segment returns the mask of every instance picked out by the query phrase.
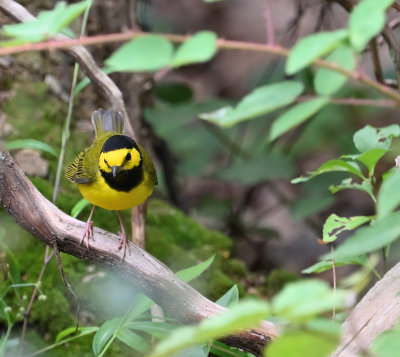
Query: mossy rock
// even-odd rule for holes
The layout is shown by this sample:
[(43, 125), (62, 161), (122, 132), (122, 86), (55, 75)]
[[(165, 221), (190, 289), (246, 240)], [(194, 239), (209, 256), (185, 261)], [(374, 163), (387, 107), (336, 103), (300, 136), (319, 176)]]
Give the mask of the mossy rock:
[(285, 269), (274, 269), (267, 275), (265, 284), (260, 289), (262, 293), (269, 297), (273, 296), (281, 290), (284, 286), (286, 284), (290, 282), (295, 281), (300, 279), (299, 275), (296, 274)]
[(149, 201), (146, 230), (147, 234), (146, 247), (148, 251), (166, 264), (175, 271), (192, 266), (215, 255), (214, 262), (208, 271), (201, 277), (195, 280), (192, 285), (212, 300), (216, 300), (234, 285), (239, 283), (240, 279), (247, 275), (243, 264), (237, 260), (229, 258), (232, 247), (232, 242), (228, 237), (217, 231), (208, 229), (165, 202), (154, 199)]

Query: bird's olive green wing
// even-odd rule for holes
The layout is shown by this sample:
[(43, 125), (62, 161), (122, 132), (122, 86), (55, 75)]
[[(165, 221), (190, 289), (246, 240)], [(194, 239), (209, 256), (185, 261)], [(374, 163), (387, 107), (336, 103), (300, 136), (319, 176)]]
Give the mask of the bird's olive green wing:
[(149, 155), (144, 148), (140, 145), (138, 145), (142, 155), (143, 165), (144, 170), (148, 173), (149, 176), (149, 180), (152, 184), (157, 185), (158, 183), (157, 174), (155, 168), (151, 159)]
[(71, 164), (67, 166), (65, 175), (69, 181), (81, 184), (85, 184), (94, 182), (97, 174), (98, 166), (97, 158), (92, 154), (91, 149), (93, 148), (88, 148), (77, 156)]

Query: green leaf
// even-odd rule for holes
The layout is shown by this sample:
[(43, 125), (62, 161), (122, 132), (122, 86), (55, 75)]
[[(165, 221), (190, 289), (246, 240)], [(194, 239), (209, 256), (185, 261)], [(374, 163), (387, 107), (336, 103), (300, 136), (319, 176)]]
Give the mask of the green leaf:
[(211, 345), (210, 351), (212, 354), (212, 356), (227, 357), (253, 357), (253, 355), (245, 352), (236, 348), (228, 346), (225, 344), (219, 341), (213, 341)]
[[(141, 293), (132, 304), (128, 310), (121, 323), (120, 327), (125, 327), (124, 323), (131, 323), (135, 319), (146, 311), (151, 308), (154, 303), (151, 299)], [(184, 269), (174, 274), (177, 275), (176, 276), (185, 282), (188, 282), (194, 279), (203, 273), (212, 263), (214, 259), (214, 255), (206, 261), (198, 264), (192, 267)]]
[(305, 182), (319, 175), (330, 172), (347, 172), (355, 175), (363, 179), (365, 179), (361, 172), (360, 168), (356, 163), (343, 160), (339, 159), (334, 159), (326, 162), (320, 166), (317, 170), (313, 172), (308, 172), (309, 176), (305, 177), (300, 177), (292, 180), (291, 183), (296, 183)]
[(380, 33), (384, 26), (386, 18), (385, 13), (388, 7), (396, 1), (394, 0), (363, 0), (356, 5), (351, 13), (349, 21), (349, 35), (351, 44), (357, 51), (361, 52), (372, 38)]
[(115, 338), (118, 338), (121, 331), (126, 328), (129, 328), (132, 321), (150, 308), (154, 303), (153, 301), (143, 294), (139, 294), (126, 312), (123, 317), (114, 318), (114, 319), (106, 321), (100, 328), (94, 337), (93, 342), (92, 342), (94, 354), (103, 356)]
[(188, 282), (196, 278), (202, 274), (212, 263), (215, 257), (215, 255), (213, 255), (207, 260), (201, 263), (191, 267), (182, 270), (174, 274), (184, 282)]
[(22, 149), (31, 149), (46, 152), (58, 158), (58, 154), (51, 146), (44, 142), (34, 139), (17, 139), (19, 140), (8, 141), (10, 142), (5, 142), (5, 146), (7, 150)]
[(231, 167), (218, 171), (217, 176), (220, 179), (231, 182), (239, 182), (246, 185), (253, 185), (274, 178), (289, 178), (293, 172), (293, 165), (289, 158), (277, 152), (262, 152), (256, 154), (245, 160), (238, 159)]
[(389, 177), (383, 182), (378, 195), (377, 206), (377, 211), (378, 219), (381, 219), (385, 217), (398, 207), (400, 204), (400, 171), (396, 171), (393, 175)]
[(109, 340), (117, 330), (120, 326), (121, 322), (121, 318), (114, 318), (114, 319), (106, 321), (98, 330), (94, 336), (92, 344), (93, 351), (96, 356), (100, 354), (102, 350)]
[(286, 284), (282, 291), (276, 295), (273, 301), (273, 311), (276, 316), (285, 317), (291, 320), (306, 321), (318, 314), (330, 311), (335, 308), (338, 309), (344, 307), (346, 298), (348, 293), (346, 291), (338, 289), (335, 291), (331, 289), (327, 283), (321, 280), (303, 280)]
[[(314, 79), (314, 85), (316, 92), (320, 95), (332, 95), (335, 93), (347, 82), (348, 78), (344, 75), (335, 71), (325, 68), (317, 68)], [(354, 53), (352, 48), (346, 44), (342, 44), (342, 45), (335, 49), (326, 59), (327, 62), (333, 63), (341, 67), (351, 71), (355, 68), (356, 64)]]
[(286, 63), (286, 73), (290, 75), (295, 73), (312, 63), (313, 61), (330, 52), (340, 45), (348, 35), (348, 31), (343, 29), (331, 32), (321, 32), (310, 35), (299, 40), (291, 50)]
[[(308, 268), (302, 270), (302, 274), (320, 273), (333, 268), (333, 265), (332, 260), (324, 260), (319, 262), (318, 262)], [(365, 254), (364, 256), (358, 257), (350, 257), (346, 258), (338, 259), (335, 258), (335, 264), (334, 262), (335, 267), (338, 267), (352, 264), (353, 265), (365, 265), (367, 261)]]
[[(176, 83), (168, 82), (170, 83), (161, 83), (156, 83), (155, 89), (155, 93), (158, 98), (168, 103), (176, 104), (180, 104), (187, 103), (191, 101), (193, 97), (193, 92), (190, 87), (184, 84)], [(149, 107), (146, 111), (147, 113), (151, 110), (157, 110), (156, 105), (150, 109)], [(194, 105), (191, 102), (190, 105)], [(162, 108), (165, 109), (165, 106)]]
[[(21, 271), (18, 259), (15, 256), (11, 251), (12, 250), (6, 250), (7, 255), (6, 257), (6, 261), (8, 265), (8, 271), (9, 277), (10, 277), (13, 284), (17, 284), (22, 282), (21, 275)], [(1, 242), (0, 245), (1, 247)]]
[(196, 345), (207, 343), (211, 340), (223, 337), (232, 333), (240, 329), (245, 329), (254, 326), (267, 316), (269, 310), (269, 306), (266, 302), (248, 300), (240, 302), (228, 310), (219, 315), (212, 318), (206, 319), (196, 326), (184, 327), (173, 331), (169, 337), (159, 343), (151, 357), (168, 357), (186, 348)]
[(400, 349), (400, 330), (399, 326), (397, 326), (391, 330), (385, 331), (376, 338), (372, 344), (369, 350), (375, 355), (381, 357), (392, 357), (397, 354)]
[(178, 48), (175, 53), (172, 59), (170, 66), (175, 68), (178, 67), (194, 63), (198, 63), (205, 62), (209, 60), (213, 57), (216, 52), (217, 48), (217, 37), (215, 33), (210, 31), (201, 31), (192, 36), (182, 44)]
[(111, 55), (105, 62), (109, 68), (109, 70), (116, 71), (132, 71), (136, 72), (151, 71), (157, 71), (169, 65), (171, 61), (173, 53), (173, 47), (171, 43), (162, 37), (154, 35), (144, 35), (136, 38), (122, 46)]
[(346, 159), (357, 160), (364, 164), (368, 169), (369, 178), (370, 177), (372, 177), (374, 173), (375, 167), (378, 162), (382, 157), (388, 150), (383, 148), (373, 148), (366, 151), (361, 154), (351, 155), (345, 155), (341, 156), (341, 158)]
[(150, 309), (154, 302), (149, 298), (143, 294), (139, 294), (133, 302), (127, 312), (124, 316), (121, 326), (123, 326), (123, 323), (132, 321), (139, 316), (149, 309)]
[(363, 128), (359, 130), (354, 134), (353, 139), (355, 145), (359, 152), (362, 153), (366, 152), (371, 149), (378, 148), (388, 150), (390, 149), (392, 138), (399, 137), (400, 135), (400, 125), (394, 124), (381, 128), (375, 128), (369, 125), (367, 125)]
[(372, 176), (374, 172), (376, 164), (388, 150), (384, 148), (373, 148), (359, 155), (356, 159), (361, 162), (368, 168), (369, 172), (369, 176)]
[(238, 303), (239, 299), (239, 292), (237, 286), (238, 285), (234, 285), (220, 298), (216, 301), (216, 303), (224, 307), (229, 307), (233, 305)]
[(133, 332), (126, 328), (124, 328), (120, 330), (116, 336), (116, 338), (128, 346), (135, 351), (145, 352), (149, 352), (150, 350), (150, 345), (148, 341), (147, 341), (142, 337)]
[(348, 218), (344, 217), (340, 217), (335, 214), (331, 214), (326, 221), (323, 228), (323, 242), (332, 242), (337, 239), (339, 234), (345, 231), (352, 230), (370, 221), (372, 217), (362, 216), (355, 216)]
[[(400, 212), (396, 212), (388, 215), (367, 227), (360, 229), (337, 248), (334, 254), (334, 258), (342, 258), (351, 256), (355, 256), (375, 251), (386, 246), (396, 240), (400, 235), (400, 227), (399, 223), (400, 217)], [(328, 255), (324, 257), (331, 257)]]
[(69, 341), (71, 339), (66, 337), (68, 337), (68, 336), (74, 339), (80, 337), (90, 334), (100, 329), (96, 326), (79, 327), (77, 332), (75, 325), (74, 327), (70, 327), (63, 330), (58, 333), (55, 339), (56, 343), (64, 341), (65, 342)]
[(89, 205), (91, 203), (84, 198), (82, 198), (72, 207), (71, 212), (71, 216), (75, 218), (81, 213), (83, 209)]
[(333, 196), (328, 192), (317, 192), (315, 193), (305, 194), (297, 198), (292, 204), (290, 208), (290, 212), (293, 218), (298, 221), (303, 220), (308, 217), (314, 216), (322, 211), (324, 211), (334, 204), (335, 200)]
[(314, 332), (322, 336), (320, 337), (325, 336), (326, 339), (330, 339), (333, 343), (335, 340), (337, 344), (340, 338), (341, 330), (341, 324), (340, 319), (334, 320), (328, 317), (324, 317), (320, 318), (315, 318), (311, 320), (306, 322), (304, 325), (305, 330), (312, 333)]
[(125, 326), (129, 328), (129, 329), (134, 330), (145, 332), (159, 339), (165, 338), (166, 336), (170, 334), (171, 330), (176, 326), (170, 323), (157, 322), (151, 321), (132, 321)]
[(353, 178), (349, 178), (342, 180), (342, 182), (341, 183), (337, 185), (333, 185), (329, 186), (329, 188), (330, 192), (334, 194), (342, 190), (347, 189), (353, 189), (362, 191), (368, 194), (374, 202), (376, 201), (374, 193), (374, 189), (370, 181), (364, 179), (361, 183), (353, 182)]
[(265, 351), (264, 357), (297, 357), (301, 356), (314, 357), (326, 357), (337, 347), (338, 339), (333, 339), (330, 335), (328, 339), (325, 334), (305, 331), (296, 331), (292, 332), (288, 332), (270, 343)]
[(8, 273), (11, 280), (12, 284), (16, 284), (21, 283), (21, 272), (20, 265), (18, 260), (15, 256), (14, 254), (3, 241), (6, 231), (1, 226), (0, 228), (0, 252), (3, 251), (6, 253), (6, 261), (8, 265), (8, 268), (4, 268), (8, 270)]
[(18, 41), (27, 42), (38, 42), (52, 37), (68, 26), (70, 23), (84, 12), (88, 5), (87, 0), (73, 4), (67, 6), (65, 2), (58, 2), (53, 10), (40, 12), (36, 19), (24, 23), (8, 25), (3, 26), (3, 35), (14, 38)]
[(231, 127), (239, 122), (257, 117), (263, 115), (292, 103), (298, 95), (300, 95), (304, 88), (300, 82), (292, 81), (285, 81), (263, 86), (256, 89), (241, 100), (235, 108), (229, 107), (222, 108), (210, 113), (205, 113), (198, 115), (201, 119), (206, 120), (223, 127)]
[(323, 97), (318, 97), (295, 105), (288, 110), (277, 118), (272, 125), (271, 128), (269, 140), (272, 141), (274, 140), (288, 131), (301, 124), (308, 119), (329, 102), (329, 98)]
[(203, 345), (199, 345), (188, 348), (183, 350), (178, 353), (173, 355), (173, 357), (208, 357), (210, 349), (209, 344), (201, 344)]

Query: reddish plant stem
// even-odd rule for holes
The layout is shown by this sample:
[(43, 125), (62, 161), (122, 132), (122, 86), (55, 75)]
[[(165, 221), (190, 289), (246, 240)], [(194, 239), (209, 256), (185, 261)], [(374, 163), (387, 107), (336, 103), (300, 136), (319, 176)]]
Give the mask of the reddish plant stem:
[[(13, 53), (17, 53), (38, 50), (36, 51), (69, 48), (78, 45), (91, 45), (114, 42), (121, 42), (129, 40), (139, 36), (148, 36), (148, 34), (133, 31), (124, 33), (118, 33), (88, 37), (83, 37), (79, 39), (70, 39), (61, 41), (55, 40), (51, 40), (44, 42), (8, 47), (4, 48), (0, 48), (0, 56)], [(312, 62), (313, 65), (331, 70), (342, 74), (351, 79), (364, 84), (380, 92), (386, 96), (396, 101), (400, 107), (400, 93), (376, 81), (364, 73), (357, 71), (352, 72), (331, 62), (320, 59), (317, 59)], [(242, 50), (272, 54), (285, 57), (289, 56), (290, 50), (277, 45), (271, 45), (251, 42), (247, 42), (218, 39), (217, 44), (218, 48), (223, 49), (238, 50)], [(151, 34), (160, 36), (172, 42), (182, 43), (190, 37), (186, 35), (166, 34)]]
[[(378, 99), (369, 99), (357, 98), (351, 97), (353, 98), (330, 98), (329, 102), (332, 104), (344, 105), (361, 106), (383, 107), (387, 108), (390, 107), (394, 108), (398, 106), (397, 102), (392, 100)], [(302, 102), (317, 98), (314, 96), (305, 96), (301, 96), (296, 99), (295, 102)]]
[(269, 0), (265, 0), (265, 8), (266, 6), (265, 14), (266, 26), (267, 44), (270, 45), (274, 45), (275, 43), (275, 32), (273, 23), (273, 19), (271, 7), (271, 1)]

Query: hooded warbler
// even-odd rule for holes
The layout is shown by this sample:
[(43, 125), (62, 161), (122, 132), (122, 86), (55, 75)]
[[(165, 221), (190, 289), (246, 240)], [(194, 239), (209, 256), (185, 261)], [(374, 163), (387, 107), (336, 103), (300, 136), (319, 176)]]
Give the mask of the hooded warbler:
[(157, 175), (152, 160), (147, 152), (131, 138), (122, 134), (124, 123), (124, 119), (121, 113), (114, 109), (104, 110), (100, 108), (92, 114), (91, 120), (95, 131), (95, 138), (91, 146), (82, 151), (66, 169), (66, 176), (69, 181), (77, 183), (82, 196), (93, 204), (80, 245), (86, 237), (86, 245), (89, 250), (89, 239), (93, 237), (93, 223), (91, 219), (96, 206), (116, 211), (121, 226), (119, 250), (123, 248), (123, 259), (126, 253), (127, 241), (126, 235), (119, 210), (128, 209), (141, 204), (151, 195), (157, 182)]

